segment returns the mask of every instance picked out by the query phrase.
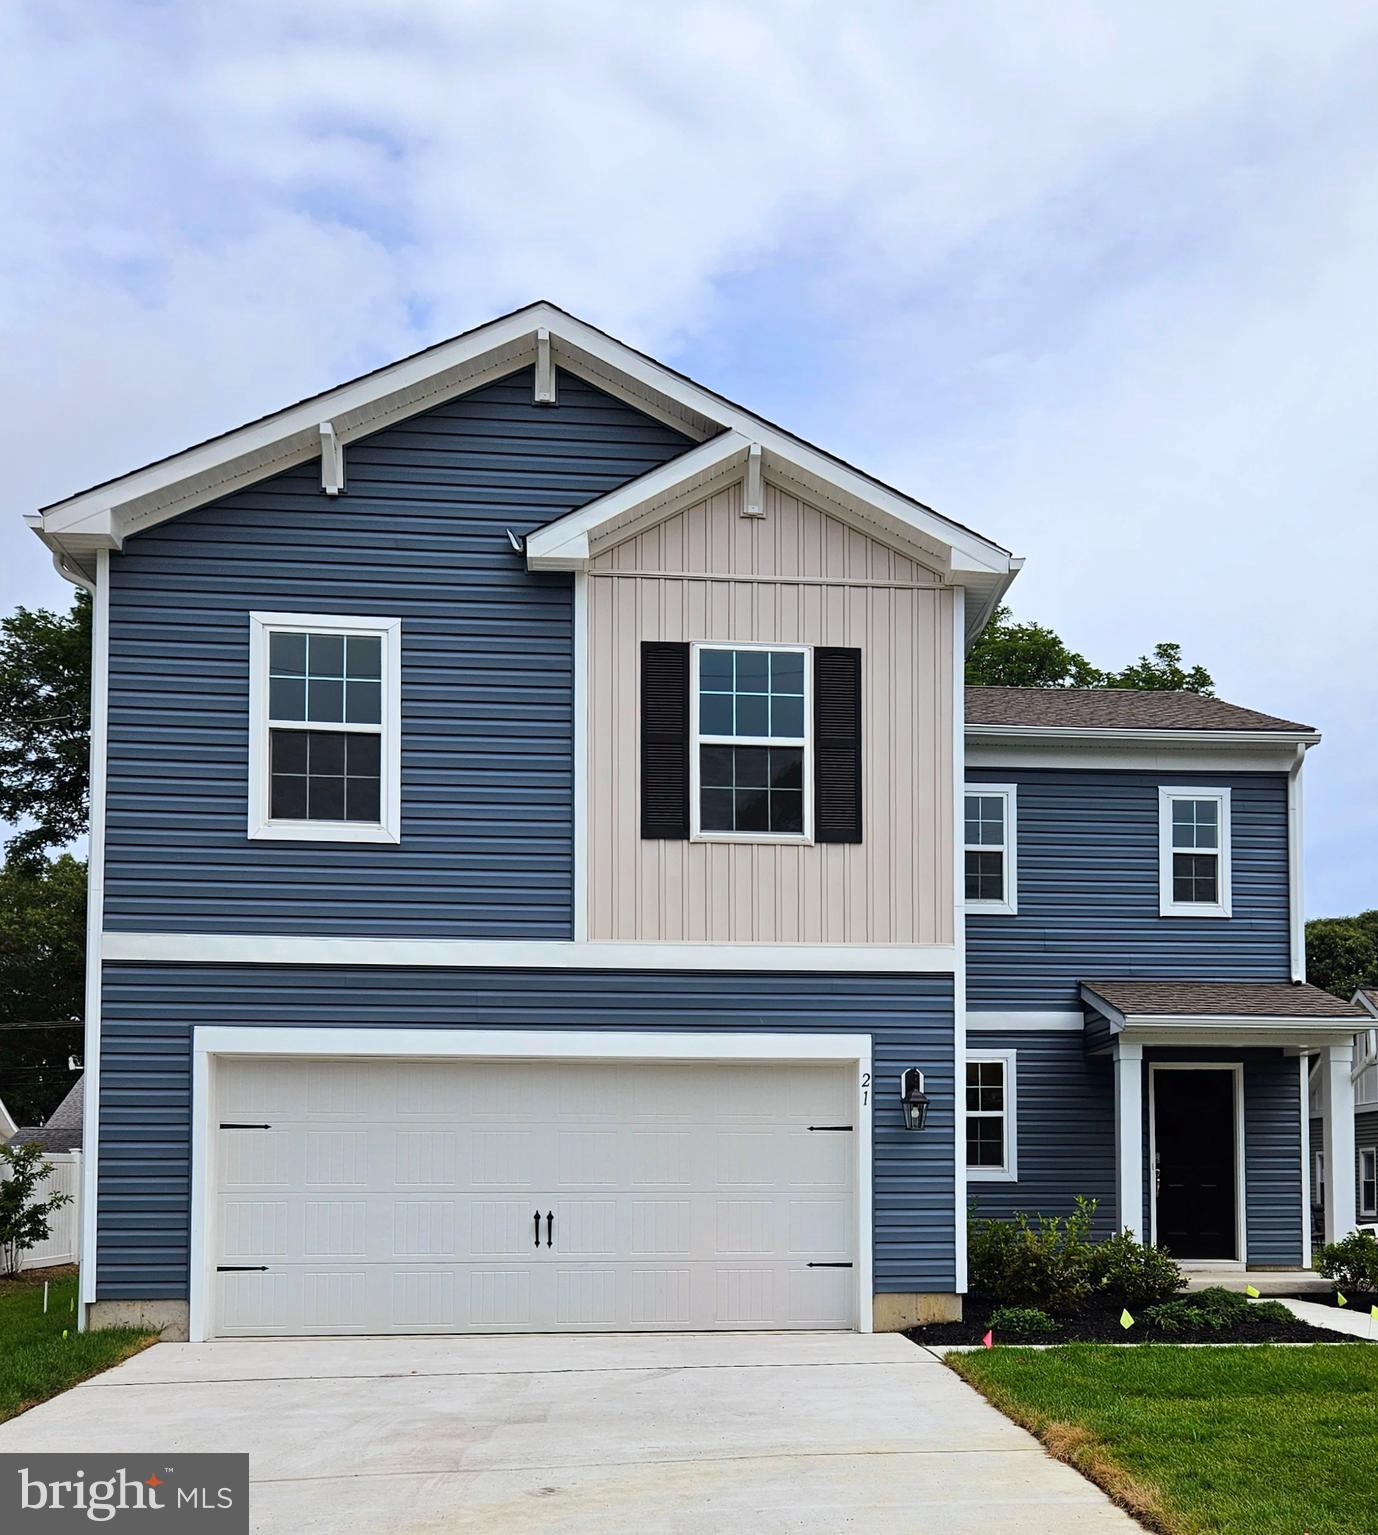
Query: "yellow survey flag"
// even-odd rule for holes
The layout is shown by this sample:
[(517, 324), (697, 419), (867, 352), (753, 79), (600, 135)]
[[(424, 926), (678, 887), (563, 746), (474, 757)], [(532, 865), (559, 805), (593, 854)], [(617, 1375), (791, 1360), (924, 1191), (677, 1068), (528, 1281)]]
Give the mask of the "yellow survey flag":
[(1246, 1294), (1251, 1298), (1259, 1298), (1261, 1293), (1257, 1288), (1251, 1284), (1246, 1286)]
[(1120, 1325), (1126, 1330), (1130, 1328), (1134, 1325), (1135, 1320), (1126, 1308), (1121, 1312)]
[(1337, 1304), (1342, 1307), (1348, 1304), (1347, 1298), (1341, 1293), (1337, 1291), (1336, 1296)]

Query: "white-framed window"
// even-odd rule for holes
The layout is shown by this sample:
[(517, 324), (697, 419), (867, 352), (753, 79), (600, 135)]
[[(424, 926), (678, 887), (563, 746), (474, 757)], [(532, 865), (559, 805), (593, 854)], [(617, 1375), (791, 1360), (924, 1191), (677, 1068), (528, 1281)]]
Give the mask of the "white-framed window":
[(1313, 1153), (1313, 1173), (1312, 1204), (1318, 1207), (1323, 1207), (1325, 1202), (1325, 1160), (1323, 1151), (1318, 1150)]
[(1016, 1051), (969, 1051), (966, 1058), (965, 1107), (967, 1181), (1017, 1182)]
[(1363, 1218), (1378, 1218), (1378, 1148), (1362, 1148), (1359, 1155), (1359, 1175), (1360, 1213)]
[(400, 620), (389, 618), (254, 612), (249, 615), (250, 712), (248, 836), (253, 839), (397, 843), (400, 839)]
[(691, 831), (696, 839), (809, 842), (812, 834), (811, 685), (808, 647), (791, 645), (697, 643), (693, 647), (691, 702)]
[(964, 793), (964, 901), (966, 912), (1017, 915), (1017, 787), (1009, 784), (967, 784)]
[(1229, 917), (1231, 913), (1231, 870), (1230, 789), (1159, 786), (1160, 834), (1160, 915), (1167, 917)]

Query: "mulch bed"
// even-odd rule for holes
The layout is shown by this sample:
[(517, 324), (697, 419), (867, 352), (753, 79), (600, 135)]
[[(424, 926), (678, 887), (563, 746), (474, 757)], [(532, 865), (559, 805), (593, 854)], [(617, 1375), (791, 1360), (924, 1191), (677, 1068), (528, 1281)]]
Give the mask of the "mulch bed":
[[(1252, 1321), (1229, 1329), (1186, 1329), (1168, 1333), (1149, 1328), (1141, 1317), (1131, 1329), (1121, 1327), (1122, 1304), (1092, 1303), (1074, 1318), (1064, 1319), (1060, 1332), (1047, 1338), (1023, 1339), (995, 1333), (994, 1343), (1112, 1342), (1209, 1343), (1216, 1344), (1278, 1342), (1297, 1343), (1313, 1342), (1358, 1341), (1354, 1337), (1294, 1319), (1289, 1322)], [(908, 1330), (905, 1336), (920, 1345), (942, 1346), (980, 1343), (986, 1331), (988, 1320), (997, 1303), (970, 1294), (965, 1300), (964, 1313), (968, 1319), (958, 1323), (935, 1323)]]

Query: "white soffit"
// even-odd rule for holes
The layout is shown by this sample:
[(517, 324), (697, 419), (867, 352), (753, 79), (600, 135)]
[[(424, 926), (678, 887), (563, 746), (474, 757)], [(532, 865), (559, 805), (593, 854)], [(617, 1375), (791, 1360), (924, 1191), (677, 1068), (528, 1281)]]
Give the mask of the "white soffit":
[[(860, 517), (884, 536), (901, 537), (940, 558), (946, 574), (977, 591), (976, 612), (988, 610), (1019, 567), (1007, 551), (769, 423), (548, 303), (539, 302), (223, 435), (46, 507), (29, 521), (51, 549), (84, 563), (94, 549), (120, 549), (125, 537), (321, 454), (321, 424), (329, 422), (340, 446), (537, 362), (539, 332), (547, 331), (554, 363), (697, 440), (716, 439), (713, 473), (728, 473), (727, 455), (759, 442), (766, 472), (779, 483)], [(674, 475), (706, 470), (693, 450), (666, 467)], [(611, 514), (630, 519), (629, 507), (617, 502)], [(567, 517), (541, 534), (571, 523)]]

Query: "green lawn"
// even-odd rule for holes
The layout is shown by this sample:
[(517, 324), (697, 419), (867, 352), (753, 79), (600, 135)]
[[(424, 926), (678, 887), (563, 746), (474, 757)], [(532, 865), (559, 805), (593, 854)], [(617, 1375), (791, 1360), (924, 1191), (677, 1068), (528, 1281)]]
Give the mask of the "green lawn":
[(948, 1356), (948, 1362), (1008, 1415), (1035, 1432), (1053, 1453), (1078, 1467), (1152, 1527), (1172, 1535), (1373, 1535), (1378, 1529), (1378, 1350), (1359, 1342), (1352, 1346), (1208, 1347), (1069, 1345), (1045, 1351), (1005, 1348)]
[(0, 1422), (137, 1353), (157, 1335), (131, 1328), (78, 1334), (73, 1306), (77, 1284), (75, 1270), (49, 1271), (49, 1311), (43, 1312), (43, 1270), (32, 1271), (15, 1280), (0, 1279)]

